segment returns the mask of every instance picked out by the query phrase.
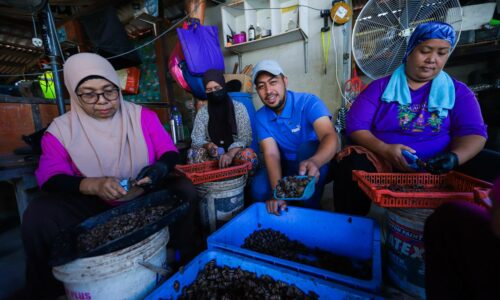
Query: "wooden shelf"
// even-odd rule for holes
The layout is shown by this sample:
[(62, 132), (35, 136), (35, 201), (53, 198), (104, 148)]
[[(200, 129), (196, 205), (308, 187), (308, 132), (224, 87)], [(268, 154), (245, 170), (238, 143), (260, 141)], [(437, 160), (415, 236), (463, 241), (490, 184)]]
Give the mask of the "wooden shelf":
[[(307, 73), (309, 11), (307, 7), (310, 0), (292, 0), (284, 2), (281, 0), (235, 0), (235, 2), (221, 7), (222, 27), (222, 33), (224, 37), (231, 34), (244, 32), (248, 34), (248, 29), (252, 26), (256, 27), (259, 26), (263, 31), (270, 30), (273, 35), (263, 38), (233, 45), (228, 47), (223, 47), (227, 50), (238, 55), (238, 61), (241, 73), (242, 59), (242, 54), (248, 52), (277, 46), (297, 41), (303, 41), (304, 51), (304, 65), (305, 73)], [(294, 30), (285, 31), (285, 29), (293, 27), (289, 23), (293, 21), (295, 23)]]
[(301, 40), (305, 41), (309, 40), (307, 36), (301, 28), (297, 28), (280, 34), (274, 35), (256, 40), (242, 43), (226, 47), (226, 49), (230, 51), (238, 54), (261, 49), (277, 46), (283, 44)]

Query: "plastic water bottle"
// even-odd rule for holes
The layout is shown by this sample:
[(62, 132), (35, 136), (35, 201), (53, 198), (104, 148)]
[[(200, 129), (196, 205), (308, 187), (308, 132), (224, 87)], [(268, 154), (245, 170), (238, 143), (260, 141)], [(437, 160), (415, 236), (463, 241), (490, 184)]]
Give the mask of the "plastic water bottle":
[(174, 142), (179, 142), (184, 140), (184, 132), (181, 113), (179, 112), (176, 106), (173, 106), (172, 109), (170, 121), (172, 133), (174, 133), (171, 135), (175, 135), (175, 138)]
[(255, 28), (255, 39), (260, 39), (262, 36), (262, 28), (260, 27), (258, 23), (257, 24)]
[(170, 126), (169, 125), (170, 129), (171, 137), (174, 144), (177, 144), (178, 141), (175, 127), (175, 121), (172, 117), (169, 122)]

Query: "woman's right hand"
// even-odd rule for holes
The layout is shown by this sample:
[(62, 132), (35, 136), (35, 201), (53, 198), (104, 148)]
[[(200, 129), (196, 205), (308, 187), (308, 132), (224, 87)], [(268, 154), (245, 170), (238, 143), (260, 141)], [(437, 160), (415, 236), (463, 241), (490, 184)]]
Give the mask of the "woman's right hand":
[(206, 144), (205, 143), (204, 147), (207, 151), (210, 156), (213, 157), (217, 157), (218, 155), (218, 146), (215, 144), (211, 142), (210, 142)]
[(383, 148), (378, 151), (378, 154), (382, 156), (384, 159), (390, 163), (392, 167), (400, 171), (410, 172), (414, 171), (408, 164), (402, 153), (403, 150), (407, 150), (412, 153), (415, 153), (416, 151), (409, 147), (402, 144), (385, 144)]
[(86, 178), (81, 181), (80, 186), (80, 190), (83, 194), (90, 195), (94, 195), (106, 201), (109, 201), (121, 198), (127, 194), (125, 190), (120, 184), (119, 179), (114, 177), (95, 177), (91, 178)]

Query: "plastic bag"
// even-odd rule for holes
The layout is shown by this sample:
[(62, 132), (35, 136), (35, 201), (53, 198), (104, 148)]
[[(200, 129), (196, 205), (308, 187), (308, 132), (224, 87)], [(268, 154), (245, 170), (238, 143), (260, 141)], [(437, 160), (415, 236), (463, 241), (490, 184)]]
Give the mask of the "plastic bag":
[(191, 92), (191, 90), (183, 75), (183, 73), (180, 67), (180, 63), (185, 60), (180, 43), (177, 43), (169, 58), (168, 62), (168, 66), (171, 74), (173, 78), (182, 88), (188, 92)]
[(139, 89), (140, 75), (140, 69), (136, 67), (130, 67), (128, 68), (122, 69), (117, 71), (118, 76), (120, 81), (120, 87), (122, 91), (128, 94), (137, 94)]
[(182, 70), (183, 76), (190, 88), (192, 93), (195, 97), (199, 99), (206, 100), (207, 96), (205, 92), (205, 88), (203, 84), (202, 76), (196, 76), (191, 74), (188, 68), (186, 61), (181, 61), (179, 64), (180, 69)]
[(218, 30), (216, 26), (207, 26), (201, 25), (197, 19), (192, 19), (187, 29), (177, 28), (177, 31), (179, 38), (189, 71), (193, 75), (202, 76), (207, 70), (212, 69), (224, 70), (224, 62), (218, 38)]

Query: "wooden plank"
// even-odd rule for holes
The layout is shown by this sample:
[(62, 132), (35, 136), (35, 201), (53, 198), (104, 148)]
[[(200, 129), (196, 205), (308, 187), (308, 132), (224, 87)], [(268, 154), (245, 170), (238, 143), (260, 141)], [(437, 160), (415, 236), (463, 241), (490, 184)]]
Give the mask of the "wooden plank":
[[(0, 103), (14, 103), (35, 104), (55, 104), (54, 102), (50, 102), (46, 99), (33, 97), (34, 98), (26, 97), (17, 97), (6, 95), (0, 94)], [(69, 104), (70, 103), (68, 99), (66, 99), (64, 103)]]
[[(39, 106), (40, 114), (40, 118), (41, 126), (43, 127), (47, 127), (53, 119), (59, 116), (57, 108), (57, 106), (53, 104), (40, 104)], [(70, 105), (66, 105), (66, 111), (70, 111)]]
[(35, 131), (42, 129), (42, 125), (41, 121), (39, 105), (37, 104), (31, 104), (31, 108), (33, 121), (34, 123)]
[(18, 66), (21, 64), (26, 62), (20, 61), (19, 60), (24, 58), (17, 57), (13, 57), (14, 61), (6, 61), (4, 60), (0, 62), (2, 66), (9, 67), (10, 67), (14, 70), (22, 70), (25, 68), (22, 66)]
[(22, 142), (21, 136), (33, 133), (35, 129), (31, 111), (31, 105), (27, 104), (7, 103), (0, 103), (0, 154), (12, 153), (14, 149), (26, 146), (23, 140)]
[(0, 9), (0, 14), (3, 18), (4, 16), (7, 17), (14, 19), (18, 22), (21, 21), (28, 22), (32, 22), (32, 17), (28, 10), (23, 10), (16, 8), (9, 7), (5, 6), (1, 6)]
[(3, 34), (7, 36), (9, 40), (15, 39), (19, 40), (23, 40), (25, 42), (21, 44), (24, 44), (31, 43), (31, 32), (29, 37), (27, 35), (22, 33), (22, 32), (17, 31), (13, 31), (8, 29), (3, 26), (0, 26), (0, 34)]

